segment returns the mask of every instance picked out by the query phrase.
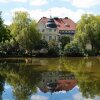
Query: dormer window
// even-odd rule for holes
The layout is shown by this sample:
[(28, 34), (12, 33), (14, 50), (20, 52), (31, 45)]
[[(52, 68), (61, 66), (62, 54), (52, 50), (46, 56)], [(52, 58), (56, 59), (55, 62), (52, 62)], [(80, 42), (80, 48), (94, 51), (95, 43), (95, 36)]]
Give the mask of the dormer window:
[(60, 27), (59, 23), (57, 26)]
[(71, 27), (70, 26), (68, 23), (65, 23), (66, 28), (67, 27)]

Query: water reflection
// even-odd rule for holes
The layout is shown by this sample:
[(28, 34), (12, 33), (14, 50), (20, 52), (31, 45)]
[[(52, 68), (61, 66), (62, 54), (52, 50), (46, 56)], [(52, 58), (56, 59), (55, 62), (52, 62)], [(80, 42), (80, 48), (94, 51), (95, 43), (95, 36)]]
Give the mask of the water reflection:
[(2, 94), (4, 90), (5, 78), (0, 75), (0, 100), (2, 100)]
[(73, 74), (69, 72), (63, 72), (57, 71), (59, 72), (46, 72), (42, 73), (42, 81), (40, 82), (40, 86), (39, 87), (42, 92), (46, 93), (47, 92), (51, 92), (51, 93), (59, 91), (64, 91), (62, 90), (67, 91), (68, 91), (75, 87), (77, 82), (75, 79), (75, 78), (74, 74)]
[[(76, 88), (79, 93), (82, 93), (83, 97), (88, 98), (95, 98), (95, 96), (100, 96), (100, 58), (60, 58), (62, 59), (56, 58), (48, 58), (50, 59), (44, 58), (21, 58), (19, 59), (1, 59), (0, 62), (0, 100), (2, 100), (2, 96), (4, 100), (6, 98), (3, 96), (4, 92), (5, 83), (9, 84), (12, 88), (13, 96), (12, 94), (13, 99), (11, 100), (26, 100), (30, 99), (33, 94), (37, 94), (39, 89), (40, 91), (46, 95), (49, 93), (55, 94), (57, 91), (59, 94), (59, 91), (64, 91), (68, 94), (70, 91), (74, 93), (73, 87), (74, 88), (76, 85), (80, 88)], [(61, 98), (59, 99), (59, 98), (57, 99), (62, 100)], [(73, 99), (75, 98), (71, 98), (71, 100)]]

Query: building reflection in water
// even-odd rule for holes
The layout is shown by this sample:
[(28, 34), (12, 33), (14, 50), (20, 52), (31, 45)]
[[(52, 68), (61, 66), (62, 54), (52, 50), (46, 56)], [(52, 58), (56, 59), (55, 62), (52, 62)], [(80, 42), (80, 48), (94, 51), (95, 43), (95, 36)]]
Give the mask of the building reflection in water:
[(39, 87), (41, 91), (45, 93), (49, 92), (54, 93), (52, 92), (66, 91), (66, 92), (74, 88), (77, 84), (77, 79), (76, 81), (75, 77), (73, 73), (66, 72), (62, 72), (58, 71), (59, 72), (54, 71), (56, 72), (46, 72), (42, 74), (43, 79), (42, 80), (40, 83), (40, 86)]

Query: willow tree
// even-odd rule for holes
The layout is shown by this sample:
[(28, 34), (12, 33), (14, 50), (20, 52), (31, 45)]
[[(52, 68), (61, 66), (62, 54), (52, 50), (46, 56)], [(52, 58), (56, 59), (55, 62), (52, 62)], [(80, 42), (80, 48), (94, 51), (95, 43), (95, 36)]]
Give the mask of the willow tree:
[(15, 13), (13, 17), (13, 21), (11, 25), (11, 33), (13, 36), (13, 40), (18, 43), (20, 48), (30, 50), (32, 50), (36, 44), (41, 38), (41, 34), (37, 31), (36, 27), (37, 25), (35, 21), (31, 19), (28, 13), (27, 12), (23, 12), (21, 11), (19, 12), (15, 12)]
[(5, 42), (6, 40), (10, 40), (10, 36), (11, 38), (10, 33), (10, 32), (6, 25), (5, 26), (3, 20), (1, 16), (1, 11), (0, 13), (0, 42)]
[(75, 36), (74, 40), (78, 42), (78, 43), (82, 45), (82, 47), (85, 47), (87, 43), (90, 43), (92, 47), (92, 50), (96, 50), (98, 53), (100, 49), (100, 16), (97, 16), (89, 14), (90, 15), (86, 14), (84, 15), (83, 15), (77, 25), (76, 35)]

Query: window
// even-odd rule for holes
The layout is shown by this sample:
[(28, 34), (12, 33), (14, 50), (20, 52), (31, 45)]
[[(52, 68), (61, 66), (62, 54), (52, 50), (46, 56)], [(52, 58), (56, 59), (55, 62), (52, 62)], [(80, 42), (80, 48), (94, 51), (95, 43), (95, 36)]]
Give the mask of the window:
[(56, 37), (55, 35), (55, 39), (56, 41)]
[(52, 38), (52, 36), (49, 36), (49, 42)]
[(75, 31), (72, 31), (73, 34)]
[(62, 34), (64, 31), (65, 30), (62, 30)]
[(67, 31), (63, 30), (63, 34), (64, 33)]
[(69, 33), (70, 33), (70, 31), (66, 31)]
[(56, 29), (54, 29), (54, 32), (56, 32)]
[(49, 29), (49, 32), (53, 31), (51, 30), (53, 29)]
[(43, 36), (43, 40), (45, 40), (45, 36)]
[(70, 31), (66, 30), (66, 34), (67, 33)]

